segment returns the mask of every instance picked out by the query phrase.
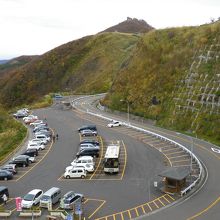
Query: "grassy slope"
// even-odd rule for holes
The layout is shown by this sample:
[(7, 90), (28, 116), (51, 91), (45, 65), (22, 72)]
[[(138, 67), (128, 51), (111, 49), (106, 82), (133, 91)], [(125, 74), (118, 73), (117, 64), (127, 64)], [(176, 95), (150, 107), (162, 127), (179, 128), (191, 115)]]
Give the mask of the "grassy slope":
[(1, 107), (0, 108), (0, 161), (4, 158), (16, 148), (22, 141), (26, 135), (26, 128), (21, 124), (8, 115), (5, 110)]
[(93, 93), (106, 91), (110, 88), (111, 84), (121, 65), (129, 56), (139, 38), (134, 35), (115, 33), (106, 33), (93, 36), (90, 36), (74, 41), (68, 43), (52, 50), (45, 54), (37, 58), (30, 63), (14, 70), (0, 82), (1, 94), (1, 99), (5, 106), (10, 107), (22, 104), (23, 103), (30, 103), (39, 99), (41, 96), (52, 92), (69, 90), (79, 92), (86, 92)]
[[(201, 90), (197, 89), (197, 85), (193, 85), (194, 97), (193, 97), (197, 104), (199, 110), (193, 112), (189, 110), (180, 109), (180, 111), (176, 111), (175, 106), (175, 97), (180, 97), (181, 101), (181, 109), (187, 104), (187, 96), (183, 95), (184, 91), (189, 93), (186, 83), (179, 83), (185, 79), (192, 63), (196, 52), (202, 49), (206, 52), (204, 48), (209, 48), (214, 41), (219, 43), (220, 23), (197, 27), (190, 27), (176, 28), (161, 30), (156, 30), (146, 34), (138, 44), (135, 52), (127, 67), (120, 71), (117, 78), (114, 83), (108, 96), (104, 101), (104, 103), (114, 109), (118, 109), (126, 111), (126, 107), (125, 103), (120, 102), (120, 98), (130, 102), (132, 113), (146, 117), (156, 119), (158, 124), (165, 127), (183, 131), (191, 130), (204, 137), (216, 143), (220, 143), (220, 115), (215, 112), (211, 113), (199, 103), (198, 98), (202, 94)], [(215, 76), (220, 67), (220, 59), (213, 59), (203, 63), (195, 70), (199, 76), (194, 82), (203, 81), (204, 85), (210, 87), (209, 80)], [(152, 104), (152, 99), (155, 95), (160, 104), (156, 105)], [(210, 93), (219, 93), (219, 88), (217, 85)], [(197, 119), (193, 125), (191, 124), (193, 119)], [(220, 48), (216, 48), (218, 54)], [(207, 79), (203, 75), (208, 75)], [(205, 92), (209, 94), (210, 90)]]

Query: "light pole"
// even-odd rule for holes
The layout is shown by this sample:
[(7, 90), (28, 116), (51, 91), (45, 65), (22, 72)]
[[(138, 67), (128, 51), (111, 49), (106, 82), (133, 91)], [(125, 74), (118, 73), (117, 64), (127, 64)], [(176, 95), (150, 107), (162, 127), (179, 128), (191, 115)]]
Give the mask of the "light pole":
[(120, 102), (126, 102), (127, 104), (127, 119), (129, 125), (130, 123), (130, 105), (129, 101), (125, 100), (122, 100), (121, 98)]

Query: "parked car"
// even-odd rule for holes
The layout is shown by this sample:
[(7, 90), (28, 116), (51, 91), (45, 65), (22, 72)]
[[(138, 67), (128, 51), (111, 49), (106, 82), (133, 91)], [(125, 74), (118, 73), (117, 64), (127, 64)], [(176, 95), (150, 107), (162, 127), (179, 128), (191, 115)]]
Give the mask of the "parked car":
[(90, 173), (94, 172), (95, 168), (94, 170), (94, 165), (88, 164), (87, 163), (83, 164), (76, 163), (73, 167), (72, 165), (67, 167), (66, 166), (65, 172), (70, 171), (75, 168), (77, 167), (79, 168), (83, 168), (87, 171), (86, 172)]
[(50, 130), (48, 126), (44, 125), (39, 125), (41, 126), (36, 126), (33, 130), (34, 133), (38, 132), (42, 130), (46, 130), (49, 131)]
[(20, 155), (26, 155), (31, 157), (35, 157), (38, 156), (38, 150), (33, 148), (34, 149), (28, 149), (24, 152)]
[(99, 157), (99, 149), (95, 149), (89, 148), (88, 149), (84, 149), (78, 152), (76, 155), (77, 158), (82, 156), (86, 156)]
[(6, 202), (8, 200), (9, 196), (9, 192), (7, 187), (5, 186), (0, 186), (0, 199), (1, 197), (0, 201), (3, 202), (4, 202), (3, 196), (6, 195), (7, 199), (6, 197)]
[(16, 112), (16, 113), (12, 115), (16, 118), (22, 118), (28, 116), (28, 114), (24, 112)]
[(29, 159), (30, 158), (24, 157), (20, 155), (21, 156), (18, 156), (12, 159), (9, 163), (10, 164), (16, 164), (16, 166), (20, 166), (24, 167), (28, 166), (30, 162)]
[(23, 118), (24, 121), (30, 119), (38, 119), (38, 116), (32, 115), (28, 115), (28, 116)]
[(79, 201), (82, 202), (84, 201), (84, 197), (83, 194), (75, 193), (72, 191), (70, 191), (66, 193), (63, 197), (60, 202), (60, 208), (65, 209), (74, 209), (74, 204)]
[(51, 188), (43, 194), (43, 195), (40, 200), (40, 207), (43, 207), (47, 208), (48, 207), (48, 203), (51, 202), (53, 204), (55, 204), (60, 201), (61, 197), (61, 192), (60, 188), (54, 187)]
[(74, 167), (73, 169), (65, 171), (64, 176), (64, 178), (68, 178), (66, 179), (73, 178), (85, 178), (86, 176), (86, 170), (84, 168), (80, 167)]
[(90, 143), (83, 143), (81, 144), (80, 145), (80, 150), (92, 148), (90, 149), (100, 149), (100, 147), (96, 145), (94, 145)]
[(35, 134), (35, 138), (38, 139), (45, 141), (46, 139), (47, 143), (50, 141), (50, 136), (48, 136), (45, 134), (38, 132), (36, 133)]
[(35, 149), (39, 151), (44, 150), (45, 149), (45, 145), (43, 144), (33, 143), (29, 143), (27, 147), (27, 151), (29, 149)]
[(97, 131), (93, 130), (92, 130), (87, 129), (83, 130), (80, 132), (81, 136), (85, 136), (83, 137), (88, 136), (97, 136)]
[(90, 143), (96, 146), (99, 146), (101, 144), (97, 141), (92, 139), (84, 139), (86, 140), (82, 140), (80, 143), (80, 144), (89, 143)]
[(109, 127), (109, 128), (121, 126), (123, 124), (119, 121), (114, 121), (110, 122), (108, 125), (107, 123), (107, 127)]
[(45, 140), (43, 140), (35, 138), (31, 140), (27, 143), (29, 144), (36, 143), (40, 145), (42, 145), (40, 144), (46, 145), (47, 141)]
[(84, 130), (88, 130), (89, 129), (90, 130), (97, 131), (96, 125), (87, 125), (80, 127), (78, 130), (78, 132), (80, 132)]
[(77, 158), (73, 160), (71, 164), (72, 166), (81, 165), (88, 164), (94, 166), (95, 164), (93, 160), (93, 157), (89, 156), (84, 156)]
[(13, 178), (13, 176), (12, 172), (5, 170), (0, 170), (0, 179), (3, 180), (9, 180)]
[(43, 191), (40, 189), (35, 189), (31, 191), (25, 195), (21, 202), (21, 207), (24, 208), (30, 208), (34, 205), (37, 205), (40, 201), (41, 198), (43, 194)]
[(44, 123), (43, 120), (37, 120), (34, 122), (30, 123), (30, 127), (31, 126), (35, 127), (36, 126)]
[(43, 134), (50, 138), (52, 136), (52, 132), (47, 130), (39, 130), (39, 131), (35, 133), (35, 135), (39, 134)]
[(6, 165), (5, 165), (0, 169), (5, 170), (6, 170), (12, 173), (13, 175), (17, 173), (16, 167), (17, 166), (12, 164), (8, 164)]

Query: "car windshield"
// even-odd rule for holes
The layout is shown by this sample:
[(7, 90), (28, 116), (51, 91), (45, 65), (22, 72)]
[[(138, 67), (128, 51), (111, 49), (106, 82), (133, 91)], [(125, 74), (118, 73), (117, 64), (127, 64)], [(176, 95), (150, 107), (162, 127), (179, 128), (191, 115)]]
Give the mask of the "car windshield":
[(24, 200), (29, 201), (33, 201), (35, 195), (31, 194), (28, 194), (24, 196)]

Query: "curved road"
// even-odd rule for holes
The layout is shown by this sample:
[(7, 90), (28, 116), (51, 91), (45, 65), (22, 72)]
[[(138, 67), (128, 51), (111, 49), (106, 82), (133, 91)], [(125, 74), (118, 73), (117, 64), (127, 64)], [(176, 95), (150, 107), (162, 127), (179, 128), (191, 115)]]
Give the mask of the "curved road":
[[(196, 193), (192, 195), (187, 197), (186, 200), (181, 200), (173, 206), (168, 207), (161, 210), (152, 214), (140, 217), (142, 219), (149, 219), (156, 220), (161, 219), (166, 220), (177, 219), (181, 220), (184, 219), (215, 220), (220, 219), (220, 177), (219, 173), (220, 165), (220, 155), (218, 151), (214, 152), (212, 148), (218, 149), (219, 148), (211, 144), (199, 139), (193, 138), (193, 151), (197, 156), (203, 163), (206, 168), (208, 173), (207, 177), (207, 181), (205, 181), (204, 186)], [(132, 124), (149, 130), (174, 140), (182, 144), (190, 149), (192, 148), (192, 143), (191, 138), (185, 135), (175, 132), (159, 128), (151, 125), (139, 123), (135, 121), (131, 121)], [(94, 102), (100, 98), (100, 96), (91, 96), (79, 100), (75, 103), (75, 107), (84, 110), (88, 109), (93, 112), (117, 119), (126, 121), (126, 118), (122, 118), (118, 116), (109, 113), (103, 112), (94, 107)]]

